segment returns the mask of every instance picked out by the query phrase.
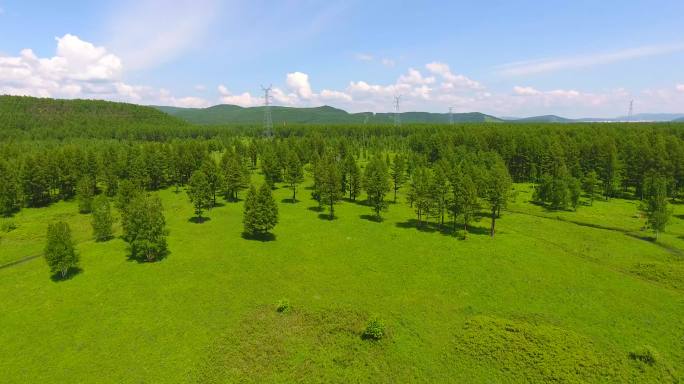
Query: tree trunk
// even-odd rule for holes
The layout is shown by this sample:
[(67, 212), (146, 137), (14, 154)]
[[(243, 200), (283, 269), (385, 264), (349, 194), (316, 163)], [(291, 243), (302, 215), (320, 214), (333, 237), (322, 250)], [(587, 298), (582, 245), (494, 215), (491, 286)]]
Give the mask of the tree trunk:
[(394, 203), (396, 203), (397, 197), (397, 189), (395, 185), (394, 192)]
[(468, 227), (467, 222), (464, 218), (464, 240), (467, 239)]
[(293, 193), (293, 197), (292, 199), (294, 203), (296, 200), (296, 186), (294, 185), (292, 187)]
[(332, 200), (331, 199), (330, 206), (330, 220), (333, 220), (334, 218), (334, 204)]
[(491, 217), (491, 222), (490, 235), (492, 238), (495, 234), (495, 225), (496, 213), (496, 209), (494, 208), (493, 207)]

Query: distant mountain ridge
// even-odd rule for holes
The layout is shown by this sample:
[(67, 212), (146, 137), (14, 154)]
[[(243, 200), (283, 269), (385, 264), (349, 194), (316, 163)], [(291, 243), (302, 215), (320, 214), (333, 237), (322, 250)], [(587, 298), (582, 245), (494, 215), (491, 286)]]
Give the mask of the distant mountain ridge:
[[(328, 106), (305, 108), (271, 106), (271, 113), (274, 124), (360, 124), (364, 123), (375, 124), (390, 124), (394, 122), (395, 113), (374, 113), (370, 112), (354, 113), (349, 113), (341, 109)], [(242, 107), (234, 105), (218, 105), (206, 108), (185, 108), (162, 106), (154, 106), (159, 110), (188, 122), (195, 124), (217, 125), (224, 124), (262, 124), (265, 107)], [(452, 120), (457, 123), (468, 122), (503, 122), (503, 119), (477, 112), (465, 113), (454, 113), (450, 117), (449, 113), (405, 112), (400, 114), (401, 121), (407, 123), (448, 123)]]
[[(470, 123), (483, 122), (498, 123), (502, 122), (525, 123), (567, 123), (590, 122), (665, 122), (684, 121), (684, 114), (664, 113), (651, 113), (637, 114), (630, 117), (624, 116), (612, 118), (586, 118), (572, 119), (554, 115), (547, 115), (517, 118), (513, 117), (497, 117), (479, 112), (461, 113), (441, 113), (419, 112), (404, 112), (399, 114), (403, 123), (448, 123), (452, 121), (456, 123)], [(375, 113), (371, 112), (349, 113), (341, 109), (328, 106), (301, 108), (294, 107), (272, 106), (271, 111), (274, 124), (392, 124), (395, 117), (394, 113)], [(163, 106), (152, 106), (159, 110), (193, 124), (213, 125), (232, 124), (259, 124), (263, 122), (264, 106), (252, 107), (242, 107), (235, 105), (222, 104), (206, 108), (187, 108)]]

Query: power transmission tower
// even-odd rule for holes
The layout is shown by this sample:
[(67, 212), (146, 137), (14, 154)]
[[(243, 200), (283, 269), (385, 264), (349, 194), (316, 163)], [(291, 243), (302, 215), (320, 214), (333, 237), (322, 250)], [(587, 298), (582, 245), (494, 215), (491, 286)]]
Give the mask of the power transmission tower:
[(449, 124), (452, 125), (454, 124), (453, 113), (453, 107), (449, 107)]
[(628, 113), (627, 122), (632, 121), (633, 113), (633, 106), (634, 100), (630, 100)]
[(400, 109), (400, 101), (401, 95), (399, 95), (394, 97), (394, 105), (395, 109), (394, 120), (394, 126), (396, 127), (401, 126)]
[(272, 84), (265, 88), (262, 84), (261, 88), (264, 93), (264, 112), (263, 127), (264, 135), (267, 137), (273, 137), (273, 125), (270, 104), (270, 100), (271, 98), (270, 93), (272, 89)]

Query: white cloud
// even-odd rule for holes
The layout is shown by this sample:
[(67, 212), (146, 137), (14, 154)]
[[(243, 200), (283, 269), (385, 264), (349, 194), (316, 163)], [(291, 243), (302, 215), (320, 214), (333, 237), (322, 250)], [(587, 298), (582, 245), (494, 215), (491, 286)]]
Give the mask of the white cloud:
[(555, 58), (511, 63), (500, 66), (498, 72), (503, 75), (512, 76), (520, 76), (564, 70), (570, 69), (590, 67), (645, 57), (662, 55), (684, 51), (684, 43), (677, 44), (644, 46), (618, 51), (597, 53), (593, 54), (562, 58)]
[(236, 95), (232, 94), (225, 85), (218, 85), (218, 91), (220, 95), (219, 99), (221, 103), (226, 104), (237, 105), (247, 107), (255, 106), (260, 104), (260, 100), (252, 95), (248, 92)]
[(396, 63), (395, 62), (394, 60), (387, 58), (382, 58), (381, 61), (382, 64), (387, 67), (394, 67)]
[(465, 76), (452, 73), (451, 69), (447, 64), (438, 62), (427, 63), (425, 67), (432, 73), (441, 76), (444, 81), (444, 87), (448, 89), (466, 88), (476, 90), (480, 90), (485, 88), (478, 82), (470, 79)]
[(355, 56), (356, 59), (360, 61), (363, 61), (367, 62), (375, 60), (374, 59), (374, 57), (372, 55), (363, 53), (357, 53)]
[(0, 94), (5, 94), (65, 98), (92, 98), (152, 104), (163, 104), (179, 106), (205, 106), (209, 104), (206, 100), (192, 97), (175, 98), (167, 91), (144, 86), (126, 84), (121, 80), (123, 69), (122, 61), (104, 47), (96, 46), (73, 35), (67, 34), (57, 39), (56, 55), (49, 58), (38, 58), (31, 49), (23, 49), (18, 56), (0, 56)]
[(313, 94), (309, 80), (308, 74), (300, 72), (296, 72), (292, 73), (288, 73), (286, 79), (286, 83), (288, 87), (300, 97), (304, 99), (310, 99)]
[(399, 77), (398, 84), (418, 85), (431, 84), (435, 82), (435, 77), (424, 77), (419, 71), (409, 67), (408, 73)]
[(178, 56), (197, 44), (209, 31), (219, 14), (220, 2), (216, 0), (177, 0), (172, 3), (162, 0), (123, 0), (117, 4), (116, 10), (111, 13), (112, 17), (107, 26), (109, 35), (113, 37), (107, 45), (123, 59), (127, 69), (140, 69), (153, 67), (166, 62)]
[(684, 92), (684, 84), (677, 84), (676, 87), (677, 90), (681, 92)]
[(353, 98), (348, 94), (344, 92), (325, 89), (321, 91), (320, 96), (321, 99), (327, 101), (340, 101), (351, 102)]

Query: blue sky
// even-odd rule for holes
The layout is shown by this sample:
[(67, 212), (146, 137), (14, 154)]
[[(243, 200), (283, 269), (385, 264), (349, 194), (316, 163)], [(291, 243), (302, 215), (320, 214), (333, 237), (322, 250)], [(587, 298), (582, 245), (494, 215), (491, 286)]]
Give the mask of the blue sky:
[(402, 95), (402, 110), (447, 111), (450, 106), (457, 112), (478, 111), (503, 116), (557, 114), (570, 117), (623, 115), (634, 98), (635, 112), (684, 112), (684, 1), (420, 1), (228, 1), (206, 0), (180, 1), (75, 1), (45, 2), (0, 0), (0, 93), (72, 98), (101, 98), (147, 104), (202, 106), (226, 103), (248, 106), (260, 104), (260, 84), (274, 84), (274, 104), (298, 106), (332, 105), (352, 111), (389, 111), (394, 95)]

